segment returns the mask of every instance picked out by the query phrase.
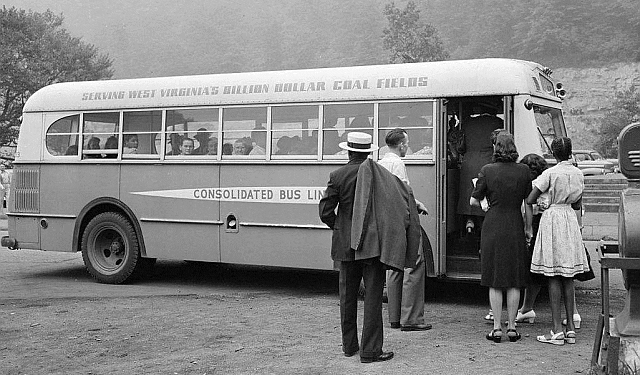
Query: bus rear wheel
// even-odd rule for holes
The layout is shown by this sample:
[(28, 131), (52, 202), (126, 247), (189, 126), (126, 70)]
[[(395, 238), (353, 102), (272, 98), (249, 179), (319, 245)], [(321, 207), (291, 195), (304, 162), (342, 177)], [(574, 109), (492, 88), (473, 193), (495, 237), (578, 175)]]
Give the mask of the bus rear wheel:
[(104, 212), (94, 217), (85, 228), (82, 238), (81, 247), (84, 264), (93, 278), (102, 283), (119, 284), (128, 280), (134, 273), (141, 259), (138, 238), (130, 221), (120, 213), (112, 212)]

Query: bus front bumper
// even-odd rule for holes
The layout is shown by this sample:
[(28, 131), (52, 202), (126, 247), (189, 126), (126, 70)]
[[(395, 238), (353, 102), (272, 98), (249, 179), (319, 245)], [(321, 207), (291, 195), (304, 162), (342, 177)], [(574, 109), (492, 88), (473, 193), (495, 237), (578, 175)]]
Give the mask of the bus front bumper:
[(3, 236), (0, 241), (0, 243), (2, 247), (6, 247), (11, 250), (17, 250), (18, 248), (18, 244), (16, 239), (8, 236)]

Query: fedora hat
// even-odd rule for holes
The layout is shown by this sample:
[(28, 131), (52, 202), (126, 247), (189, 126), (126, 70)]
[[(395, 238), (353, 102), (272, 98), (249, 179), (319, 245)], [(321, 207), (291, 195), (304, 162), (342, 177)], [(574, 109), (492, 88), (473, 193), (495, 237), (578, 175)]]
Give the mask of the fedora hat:
[(372, 152), (378, 149), (378, 146), (372, 145), (372, 136), (366, 133), (358, 132), (351, 132), (347, 134), (347, 142), (341, 142), (339, 145), (340, 148), (351, 151), (367, 153)]

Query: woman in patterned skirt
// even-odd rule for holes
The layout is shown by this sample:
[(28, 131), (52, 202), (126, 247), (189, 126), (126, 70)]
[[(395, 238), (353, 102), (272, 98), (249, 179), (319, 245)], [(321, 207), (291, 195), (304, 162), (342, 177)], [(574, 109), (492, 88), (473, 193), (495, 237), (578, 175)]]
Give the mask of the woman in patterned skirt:
[[(562, 345), (566, 342), (571, 344), (575, 343), (576, 334), (573, 318), (575, 292), (573, 279), (575, 275), (587, 271), (589, 266), (582, 242), (580, 216), (573, 210), (581, 210), (582, 194), (584, 186), (584, 178), (582, 172), (569, 161), (572, 151), (571, 139), (565, 137), (559, 137), (552, 142), (551, 149), (559, 164), (544, 171), (533, 183), (533, 189), (527, 199), (527, 204), (534, 204), (541, 193), (549, 193), (549, 206), (542, 214), (533, 252), (530, 271), (548, 277), (553, 324), (550, 334), (536, 337), (539, 342)], [(567, 318), (567, 331), (563, 333), (561, 314), (561, 295), (564, 299)]]

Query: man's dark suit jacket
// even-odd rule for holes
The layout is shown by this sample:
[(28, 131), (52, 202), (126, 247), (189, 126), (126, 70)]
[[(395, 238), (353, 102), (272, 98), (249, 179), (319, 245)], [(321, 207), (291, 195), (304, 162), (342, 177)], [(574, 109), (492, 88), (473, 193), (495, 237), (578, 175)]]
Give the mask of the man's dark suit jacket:
[[(333, 230), (331, 252), (331, 256), (334, 261), (355, 261), (355, 252), (351, 248), (351, 237), (352, 215), (358, 169), (363, 160), (350, 160), (348, 164), (332, 172), (324, 195), (319, 204), (319, 214), (321, 221)], [(334, 212), (338, 206), (338, 213)]]
[[(420, 237), (420, 227), (417, 210), (411, 189), (387, 170), (367, 158), (363, 165), (363, 160), (352, 160), (346, 165), (331, 173), (327, 188), (319, 206), (320, 219), (333, 230), (331, 256), (334, 261), (350, 261), (380, 257), (382, 262), (393, 268), (401, 269), (415, 265)], [(357, 233), (352, 233), (354, 207), (355, 201), (360, 201), (355, 222)], [(356, 197), (356, 186), (360, 184), (360, 196)], [(358, 174), (362, 181), (358, 182)], [(337, 215), (335, 211), (336, 205), (338, 209)], [(352, 247), (358, 248), (357, 252)]]

